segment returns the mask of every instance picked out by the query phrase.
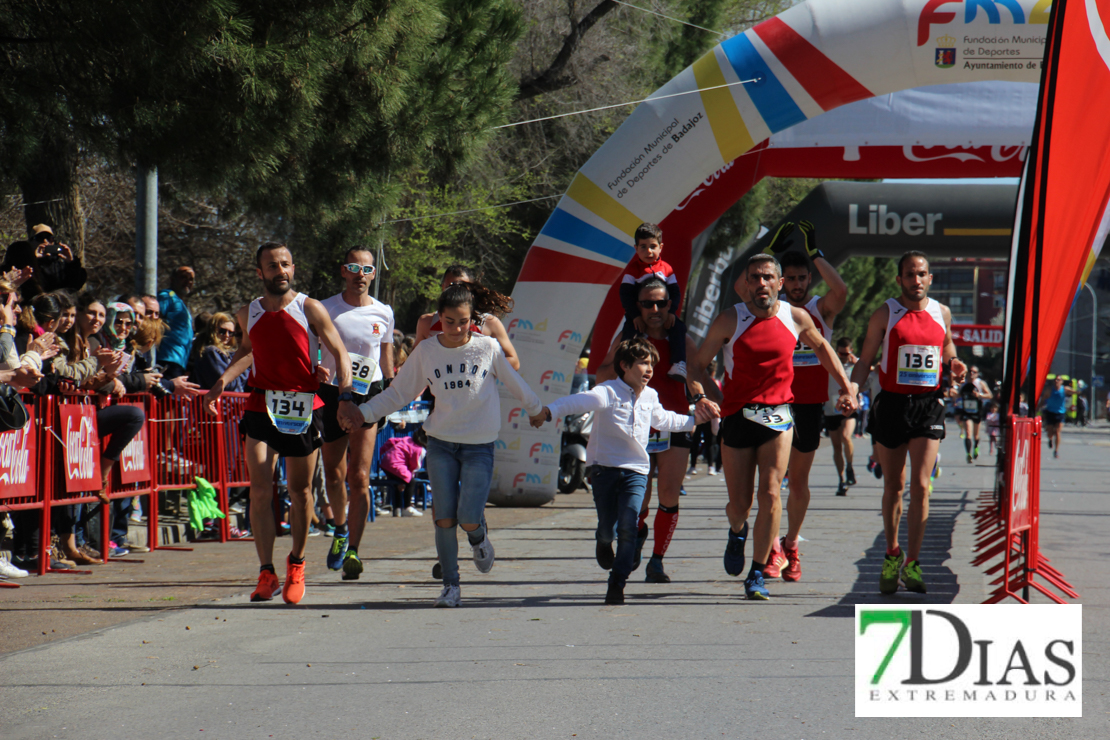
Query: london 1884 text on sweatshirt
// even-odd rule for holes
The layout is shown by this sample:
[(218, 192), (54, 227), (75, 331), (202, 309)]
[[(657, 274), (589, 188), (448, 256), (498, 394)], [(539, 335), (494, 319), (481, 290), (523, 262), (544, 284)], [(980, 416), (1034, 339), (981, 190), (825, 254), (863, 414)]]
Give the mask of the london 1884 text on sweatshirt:
[(456, 348), (445, 348), (435, 335), (417, 345), (404, 364), (388, 389), (359, 406), (365, 419), (372, 422), (405, 406), (427, 387), (436, 398), (435, 408), (424, 424), (424, 430), (430, 436), (447, 442), (471, 444), (484, 444), (496, 441), (501, 427), (500, 401), (494, 378), (503, 383), (510, 393), (519, 400), (529, 415), (537, 415), (543, 407), (536, 395), (507, 361), (497, 340), (472, 334), (468, 343)]

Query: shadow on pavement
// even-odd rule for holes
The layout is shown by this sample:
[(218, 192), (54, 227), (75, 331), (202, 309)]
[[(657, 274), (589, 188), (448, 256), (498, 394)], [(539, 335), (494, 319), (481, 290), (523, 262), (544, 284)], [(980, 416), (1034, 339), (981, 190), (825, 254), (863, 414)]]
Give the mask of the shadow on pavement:
[[(920, 559), (928, 590), (927, 595), (908, 592), (900, 583), (898, 593), (888, 596), (881, 595), (878, 590), (878, 582), (886, 547), (885, 535), (880, 531), (862, 559), (856, 561), (858, 576), (851, 590), (842, 597), (838, 603), (806, 615), (810, 617), (854, 618), (856, 604), (873, 605), (898, 604), (952, 604), (961, 589), (957, 575), (944, 563), (950, 559), (956, 519), (972, 505), (970, 494), (966, 491), (958, 498), (930, 499), (930, 510)], [(907, 495), (905, 499), (903, 519), (899, 528), (899, 543), (903, 549), (907, 548), (908, 526), (905, 515), (909, 505)]]

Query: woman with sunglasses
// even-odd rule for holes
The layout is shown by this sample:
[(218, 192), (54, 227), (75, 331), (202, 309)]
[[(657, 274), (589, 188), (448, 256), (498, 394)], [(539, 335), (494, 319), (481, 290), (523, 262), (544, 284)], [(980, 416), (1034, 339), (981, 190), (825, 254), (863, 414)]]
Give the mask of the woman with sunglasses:
[[(235, 336), (236, 326), (234, 318), (227, 313), (217, 312), (212, 317), (204, 332), (199, 335), (201, 349), (190, 378), (200, 389), (207, 390), (211, 388), (227, 368), (237, 347)], [(225, 391), (243, 392), (246, 386), (247, 373), (244, 373), (226, 385)]]

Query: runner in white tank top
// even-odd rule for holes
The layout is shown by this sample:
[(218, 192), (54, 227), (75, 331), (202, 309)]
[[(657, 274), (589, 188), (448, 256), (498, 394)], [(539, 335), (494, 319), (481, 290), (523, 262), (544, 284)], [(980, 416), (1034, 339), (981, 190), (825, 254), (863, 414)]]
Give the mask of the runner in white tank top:
[(724, 561), (726, 572), (737, 577), (745, 569), (744, 547), (754, 495), (753, 484), (758, 471), (758, 510), (755, 523), (753, 563), (744, 584), (747, 599), (768, 600), (763, 571), (772, 551), (772, 541), (777, 537), (781, 515), (780, 486), (789, 459), (792, 431), (790, 410), (793, 352), (798, 338), (813, 349), (823, 367), (837, 380), (842, 390), (838, 406), (845, 415), (855, 411), (857, 394), (828, 344), (807, 312), (777, 298), (784, 282), (778, 262), (768, 254), (753, 255), (734, 287), (739, 295), (750, 295), (750, 302), (727, 309), (714, 320), (688, 371), (698, 378), (720, 350), (724, 349), (727, 372), (723, 397), (712, 384), (707, 388), (713, 400), (720, 401), (723, 419), (721, 429), (722, 459), (729, 499), (726, 511), (730, 526)]
[(265, 243), (256, 252), (259, 275), (263, 282), (264, 295), (236, 313), (244, 337), (230, 364), (205, 397), (205, 407), (215, 416), (216, 404), (226, 384), (243, 373), (253, 361), (251, 386), (255, 388), (239, 428), (247, 435), (244, 452), (251, 483), (251, 505), (254, 512), (268, 512), (272, 503), (274, 473), (280, 455), (285, 457), (290, 505), (290, 529), (292, 549), (287, 559), (287, 572), (284, 587), (278, 581), (273, 563), (273, 551), (276, 532), (273, 516), (254, 516), (251, 523), (261, 568), (258, 583), (250, 601), (270, 601), (280, 590), (286, 603), (298, 603), (304, 595), (304, 559), (312, 506), (311, 477), (316, 465), (316, 450), (320, 443), (313, 411), (317, 381), (313, 375), (315, 356), (315, 336), (338, 359), (339, 415), (343, 428), (358, 429), (363, 420), (352, 400), (350, 362), (341, 339), (322, 304), (292, 290), (294, 267), (291, 253), (283, 244)]
[[(343, 570), (342, 580), (357, 580), (364, 569), (358, 551), (369, 514), (370, 500), (369, 477), (378, 429), (376, 423), (363, 422), (358, 430), (348, 433), (335, 420), (339, 392), (335, 375), (336, 361), (330, 352), (323, 352), (321, 366), (332, 374), (318, 392), (325, 402), (322, 412), (323, 440), (323, 464), (327, 497), (334, 523), (333, 537), (327, 558), (327, 567), (334, 571)], [(391, 307), (371, 297), (369, 291), (376, 272), (373, 253), (366, 247), (355, 247), (347, 251), (339, 273), (345, 283), (343, 292), (322, 301), (342, 340), (351, 364), (354, 402), (361, 404), (380, 392), (394, 374), (393, 345), (394, 315)]]

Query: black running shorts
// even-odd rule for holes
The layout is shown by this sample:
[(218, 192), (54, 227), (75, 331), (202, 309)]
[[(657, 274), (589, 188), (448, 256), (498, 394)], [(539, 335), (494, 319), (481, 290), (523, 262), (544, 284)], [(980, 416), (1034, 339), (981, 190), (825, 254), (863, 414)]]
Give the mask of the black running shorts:
[(911, 439), (920, 438), (942, 440), (945, 436), (945, 405), (939, 391), (912, 395), (881, 391), (873, 402), (868, 418), (868, 427), (873, 443), (892, 449), (908, 443)]
[(792, 447), (801, 453), (813, 452), (819, 448), (824, 419), (823, 404), (796, 404), (791, 404), (794, 421), (794, 432), (792, 442)]
[(839, 413), (832, 415), (824, 415), (824, 427), (827, 432), (831, 433), (840, 429), (845, 420), (851, 419), (859, 421), (859, 413), (858, 411), (846, 417)]
[(670, 439), (670, 446), (673, 448), (679, 448), (690, 449), (692, 446), (691, 434), (687, 432), (672, 432)]
[(1044, 408), (1041, 413), (1045, 425), (1054, 426), (1058, 426), (1062, 424), (1065, 418), (1065, 414), (1052, 412)]
[(305, 432), (299, 435), (282, 433), (276, 428), (266, 412), (245, 411), (239, 425), (240, 433), (255, 440), (263, 442), (280, 455), (284, 457), (306, 457), (322, 445), (318, 414), (314, 412), (312, 421)]
[(720, 441), (726, 446), (739, 449), (756, 448), (776, 438), (782, 433), (745, 418), (742, 410), (723, 418), (720, 430)]
[[(339, 424), (337, 415), (339, 403), (338, 397), (339, 391), (337, 387), (332, 385), (321, 384), (316, 394), (324, 401), (324, 406), (315, 410), (314, 415), (317, 424), (322, 431), (323, 442), (328, 443), (347, 437), (347, 433)], [(363, 403), (378, 394), (383, 390), (381, 381), (376, 381), (371, 384), (369, 393), (365, 395), (353, 394), (353, 402), (357, 405)], [(372, 424), (364, 422), (362, 429), (369, 428)]]

